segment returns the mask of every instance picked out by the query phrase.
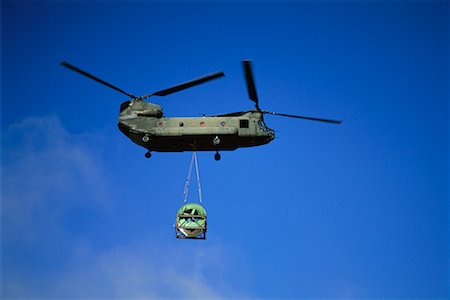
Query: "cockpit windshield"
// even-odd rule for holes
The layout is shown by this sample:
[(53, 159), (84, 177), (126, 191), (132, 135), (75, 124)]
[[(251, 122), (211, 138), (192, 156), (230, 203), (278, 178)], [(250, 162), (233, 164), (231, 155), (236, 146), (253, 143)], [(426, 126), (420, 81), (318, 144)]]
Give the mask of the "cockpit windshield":
[(258, 125), (260, 129), (260, 131), (265, 132), (269, 131), (268, 130), (268, 128), (262, 120), (259, 120), (258, 123)]

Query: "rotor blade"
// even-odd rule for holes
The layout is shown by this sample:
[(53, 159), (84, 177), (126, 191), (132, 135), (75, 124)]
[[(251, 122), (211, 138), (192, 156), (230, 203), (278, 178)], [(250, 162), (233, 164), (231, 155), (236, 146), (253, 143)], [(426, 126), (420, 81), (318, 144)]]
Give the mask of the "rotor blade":
[(82, 70), (66, 62), (61, 62), (60, 64), (70, 69), (87, 77), (94, 80), (111, 88), (128, 96), (135, 99), (138, 98), (132, 94), (126, 92), (113, 85)]
[(327, 119), (310, 117), (302, 116), (287, 114), (272, 112), (266, 111), (262, 111), (262, 113), (288, 117), (303, 119), (315, 121), (325, 122), (330, 123), (337, 124), (341, 124), (342, 122), (343, 121)]
[(259, 111), (258, 99), (254, 80), (252, 70), (251, 61), (249, 60), (244, 60), (243, 63), (244, 72), (246, 81), (249, 98), (255, 102), (256, 103), (256, 107)]
[(172, 87), (150, 94), (140, 97), (143, 99), (145, 99), (151, 96), (164, 96), (183, 90), (206, 82), (224, 76), (224, 72), (216, 72), (211, 74), (189, 81)]

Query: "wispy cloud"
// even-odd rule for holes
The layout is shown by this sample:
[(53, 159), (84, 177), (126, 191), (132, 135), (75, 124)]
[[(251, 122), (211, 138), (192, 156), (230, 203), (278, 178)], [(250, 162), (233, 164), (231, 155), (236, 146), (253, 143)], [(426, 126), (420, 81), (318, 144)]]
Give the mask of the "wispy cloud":
[(69, 134), (55, 116), (43, 118), (31, 118), (13, 125), (2, 134), (2, 212), (3, 234), (6, 239), (20, 238), (22, 242), (26, 239), (37, 239), (43, 228), (50, 230), (57, 230), (56, 226), (67, 209), (75, 206), (88, 204), (95, 207), (107, 205), (102, 199), (108, 199), (106, 183), (103, 179), (102, 171), (95, 158), (95, 154), (84, 145), (89, 138)]
[(56, 116), (30, 118), (14, 124), (2, 132), (1, 220), (2, 224), (2, 296), (35, 297), (39, 295), (45, 297), (46, 289), (41, 289), (51, 277), (50, 272), (61, 267), (73, 243), (71, 238), (64, 228), (64, 217), (70, 210), (80, 207), (88, 207), (94, 210), (108, 210), (108, 203), (102, 199), (109, 199), (107, 186), (101, 166), (97, 161), (97, 154), (89, 148), (87, 143), (96, 137), (92, 136), (83, 136), (71, 134), (64, 129)]
[[(215, 290), (214, 286), (208, 286), (212, 282), (199, 270), (191, 269), (191, 263), (199, 258), (199, 253), (180, 253), (175, 250), (163, 252), (161, 247), (147, 241), (136, 244), (111, 249), (99, 253), (87, 252), (72, 259), (65, 276), (58, 281), (54, 291), (56, 295), (69, 294), (78, 298), (90, 297), (149, 298), (166, 298), (219, 299), (223, 296)], [(164, 257), (172, 257), (170, 261), (165, 260)]]
[[(103, 137), (92, 135), (78, 135), (69, 133), (55, 116), (31, 118), (11, 126), (2, 133), (1, 217), (2, 221), (2, 285), (1, 298), (140, 298), (202, 298), (215, 299), (223, 297), (226, 285), (219, 274), (213, 279), (208, 277), (203, 266), (216, 267), (219, 273), (224, 254), (218, 246), (207, 246), (201, 251), (184, 251), (169, 248), (158, 241), (142, 240), (137, 242), (93, 247), (91, 237), (74, 237), (65, 229), (64, 216), (72, 210), (81, 207), (92, 209), (99, 215), (109, 210), (113, 204), (102, 199), (114, 199), (113, 191), (108, 188), (107, 172), (99, 156), (98, 150), (92, 148), (93, 141)], [(234, 292), (225, 292), (229, 296)]]

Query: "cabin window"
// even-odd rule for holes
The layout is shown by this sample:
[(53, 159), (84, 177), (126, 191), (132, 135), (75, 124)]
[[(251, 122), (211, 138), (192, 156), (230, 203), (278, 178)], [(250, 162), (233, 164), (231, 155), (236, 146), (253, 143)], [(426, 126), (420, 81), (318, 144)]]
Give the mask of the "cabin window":
[(249, 120), (240, 120), (240, 128), (249, 128)]

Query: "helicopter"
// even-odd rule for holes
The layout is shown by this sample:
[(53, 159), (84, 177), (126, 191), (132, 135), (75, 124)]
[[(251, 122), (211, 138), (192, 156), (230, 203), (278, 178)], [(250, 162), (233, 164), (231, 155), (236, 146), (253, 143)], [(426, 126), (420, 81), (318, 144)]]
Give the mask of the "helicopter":
[(255, 103), (255, 109), (244, 111), (216, 115), (196, 117), (166, 117), (160, 105), (144, 100), (156, 96), (162, 97), (225, 76), (222, 71), (216, 72), (149, 94), (138, 97), (119, 88), (73, 65), (63, 61), (61, 65), (117, 91), (131, 98), (120, 105), (118, 125), (120, 131), (136, 144), (147, 149), (145, 157), (150, 159), (152, 151), (159, 152), (208, 151), (216, 151), (214, 157), (216, 161), (221, 159), (220, 151), (228, 151), (243, 147), (253, 147), (270, 143), (275, 137), (275, 132), (265, 124), (263, 116), (267, 114), (337, 124), (343, 123), (342, 121), (266, 111), (260, 108), (252, 68), (251, 60), (242, 61), (249, 99)]

